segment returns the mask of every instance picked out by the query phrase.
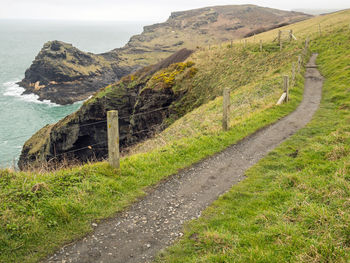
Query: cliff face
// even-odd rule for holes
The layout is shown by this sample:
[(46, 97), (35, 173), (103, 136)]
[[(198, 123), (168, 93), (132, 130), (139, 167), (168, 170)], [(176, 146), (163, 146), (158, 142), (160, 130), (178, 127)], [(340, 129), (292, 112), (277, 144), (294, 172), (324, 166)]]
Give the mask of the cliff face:
[(124, 76), (142, 67), (156, 63), (183, 48), (195, 49), (197, 47), (243, 37), (251, 32), (260, 28), (269, 28), (283, 24), (291, 23), (311, 17), (302, 13), (285, 11), (249, 5), (241, 6), (220, 6), (173, 13), (166, 22), (144, 27), (144, 33), (132, 37), (125, 47), (98, 55), (83, 52), (66, 43), (55, 41), (46, 43), (25, 74), (25, 78), (18, 84), (26, 89), (26, 93), (35, 93), (42, 99), (48, 99), (59, 104), (66, 104), (85, 99), (101, 88), (115, 82)]
[(99, 55), (95, 55), (91, 53), (86, 53), (81, 51), (69, 44), (58, 41), (53, 41), (45, 44), (33, 63), (25, 73), (25, 78), (18, 84), (26, 89), (26, 93), (36, 93), (42, 100), (47, 99), (59, 104), (70, 104), (77, 101), (86, 99), (93, 94), (99, 89), (106, 86), (111, 83), (116, 81), (123, 76), (131, 72), (134, 69), (127, 67), (122, 68), (118, 66), (120, 59), (117, 54), (113, 52)]
[(171, 105), (182, 97), (184, 93), (174, 90), (172, 79), (159, 78), (159, 76), (182, 75), (187, 76), (188, 72), (193, 72), (195, 68), (192, 62), (182, 63), (193, 51), (182, 49), (175, 54), (155, 65), (144, 68), (129, 76), (124, 78), (116, 84), (107, 87), (88, 101), (77, 111), (54, 125), (47, 125), (26, 142), (23, 148), (18, 165), (22, 169), (31, 163), (46, 161), (53, 159), (59, 161), (64, 157), (77, 159), (81, 161), (86, 161), (92, 158), (102, 159), (107, 156), (107, 138), (106, 115), (107, 111), (117, 109), (119, 113), (120, 139), (121, 148), (131, 145), (150, 135), (156, 129), (162, 129), (163, 120), (171, 114)]

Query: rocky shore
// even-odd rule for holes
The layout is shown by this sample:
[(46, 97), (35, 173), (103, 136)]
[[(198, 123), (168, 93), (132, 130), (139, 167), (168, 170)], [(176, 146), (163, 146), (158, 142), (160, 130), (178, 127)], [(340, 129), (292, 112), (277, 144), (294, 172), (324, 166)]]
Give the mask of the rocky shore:
[(25, 78), (18, 84), (26, 89), (25, 93), (33, 93), (38, 95), (40, 100), (50, 100), (55, 103), (64, 105), (83, 100), (94, 94), (99, 89), (119, 80), (122, 76), (126, 75), (136, 69), (132, 67), (120, 67), (119, 64), (120, 59), (115, 51), (104, 54), (97, 55), (83, 52), (69, 44), (57, 40), (46, 43), (35, 59), (33, 63), (25, 73)]

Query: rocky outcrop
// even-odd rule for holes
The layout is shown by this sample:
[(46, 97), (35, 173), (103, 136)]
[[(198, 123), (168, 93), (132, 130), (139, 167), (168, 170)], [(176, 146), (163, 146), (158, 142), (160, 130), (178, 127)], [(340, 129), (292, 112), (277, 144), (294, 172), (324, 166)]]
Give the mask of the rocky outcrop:
[(106, 86), (111, 83), (116, 81), (123, 76), (131, 72), (134, 68), (125, 67), (121, 68), (118, 64), (120, 59), (115, 52), (98, 55), (83, 52), (69, 44), (57, 40), (46, 43), (30, 67), (25, 73), (25, 78), (18, 84), (26, 89), (25, 93), (34, 93), (38, 95), (41, 101), (46, 99), (59, 104), (70, 104), (77, 101), (86, 99), (101, 88)]
[(193, 51), (182, 49), (170, 57), (155, 65), (144, 68), (114, 84), (102, 90), (92, 98), (84, 103), (80, 109), (54, 125), (47, 125), (26, 142), (23, 148), (18, 165), (22, 169), (29, 165), (38, 162), (54, 160), (60, 161), (64, 157), (77, 159), (81, 161), (86, 161), (92, 159), (101, 159), (107, 156), (107, 144), (106, 113), (110, 110), (118, 110), (119, 114), (120, 138), (120, 144), (122, 148), (131, 145), (152, 134), (155, 129), (162, 129), (164, 119), (172, 113), (171, 105), (182, 97), (184, 93), (172, 90), (174, 83), (165, 80), (161, 76), (185, 74), (195, 67), (191, 62), (182, 63)]
[(144, 33), (132, 37), (125, 47), (113, 50), (104, 54), (97, 55), (83, 52), (66, 43), (55, 41), (46, 43), (25, 74), (25, 78), (18, 84), (26, 89), (26, 93), (33, 93), (38, 94), (41, 100), (48, 99), (59, 104), (67, 104), (77, 101), (86, 99), (101, 88), (118, 80), (122, 77), (142, 67), (156, 63), (177, 51), (183, 48), (195, 49), (198, 47), (244, 37), (246, 35), (262, 28), (268, 28), (285, 23), (291, 23), (309, 18), (311, 16), (301, 13), (284, 11), (251, 5), (244, 5), (240, 6), (219, 6), (172, 13), (166, 22), (144, 27)]

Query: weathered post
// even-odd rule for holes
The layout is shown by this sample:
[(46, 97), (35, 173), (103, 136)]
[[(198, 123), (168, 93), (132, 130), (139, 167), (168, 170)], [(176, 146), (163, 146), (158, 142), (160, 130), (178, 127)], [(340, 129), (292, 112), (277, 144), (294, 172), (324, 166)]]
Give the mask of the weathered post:
[(281, 41), (281, 38), (282, 32), (283, 31), (279, 30), (278, 35), (278, 43), (282, 42)]
[(298, 58), (298, 73), (300, 73), (301, 69), (301, 64), (302, 58), (301, 60), (301, 55), (299, 55)]
[(296, 74), (296, 65), (294, 61), (292, 64), (292, 85), (294, 86)]
[(285, 75), (284, 77), (283, 75), (284, 83), (284, 91), (286, 94), (286, 96), (285, 101), (288, 102), (289, 100), (289, 76)]
[(280, 50), (281, 52), (283, 48), (282, 39), (282, 32), (283, 31), (279, 30), (278, 35), (278, 42), (280, 46)]
[(321, 24), (319, 24), (319, 35), (321, 36), (322, 35), (321, 28)]
[(283, 44), (281, 40), (280, 42), (280, 51), (284, 50), (283, 49)]
[(228, 88), (224, 88), (223, 93), (223, 121), (222, 126), (223, 124), (223, 130), (227, 131), (229, 127), (229, 117), (230, 99), (230, 89)]
[(119, 130), (118, 115), (118, 111), (112, 110), (114, 111), (108, 111), (107, 114), (107, 126), (108, 142), (108, 146), (109, 164), (114, 168), (120, 169), (120, 163), (119, 159), (120, 155), (119, 150)]
[(305, 41), (305, 52), (306, 54), (309, 46), (309, 37), (307, 37)]
[(247, 44), (247, 40), (245, 38), (244, 43), (244, 48), (246, 48)]
[(260, 52), (264, 51), (263, 50), (263, 44), (261, 39), (260, 41)]
[(289, 41), (291, 42), (293, 39), (293, 30), (290, 30), (289, 33)]

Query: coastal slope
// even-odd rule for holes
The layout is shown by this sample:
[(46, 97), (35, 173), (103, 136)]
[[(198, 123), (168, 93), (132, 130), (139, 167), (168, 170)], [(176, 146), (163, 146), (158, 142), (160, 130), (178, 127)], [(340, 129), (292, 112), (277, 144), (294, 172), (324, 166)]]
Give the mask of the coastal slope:
[(58, 104), (71, 104), (74, 102), (84, 100), (95, 93), (99, 89), (108, 85), (116, 81), (123, 76), (131, 72), (133, 68), (126, 66), (121, 68), (119, 64), (121, 60), (116, 52), (111, 52), (97, 55), (81, 51), (70, 44), (59, 41), (51, 41), (46, 43), (35, 59), (33, 63), (25, 73), (25, 78), (18, 84), (26, 89), (25, 93), (34, 93), (39, 95), (40, 99), (48, 99)]
[(50, 100), (55, 103), (62, 104), (67, 104), (86, 99), (100, 89), (119, 80), (124, 76), (146, 66), (157, 63), (183, 48), (194, 49), (201, 47), (241, 38), (245, 36), (260, 32), (310, 18), (312, 16), (302, 13), (285, 11), (251, 5), (233, 5), (229, 6), (219, 6), (172, 13), (166, 22), (144, 27), (143, 33), (132, 37), (128, 43), (123, 47), (98, 55), (81, 51), (69, 44), (58, 41), (53, 41), (46, 43), (26, 73), (25, 78), (18, 84), (26, 89), (25, 93), (34, 93), (38, 95), (40, 100)]
[[(82, 105), (79, 110), (55, 124), (45, 126), (33, 136), (24, 144), (19, 161), (19, 167), (23, 169), (30, 163), (44, 163), (51, 160), (60, 161), (65, 158), (86, 161), (93, 159), (103, 159), (107, 153), (107, 134), (106, 117), (107, 111), (117, 109), (119, 113), (120, 144), (122, 148), (135, 143), (148, 135), (153, 130), (160, 129), (164, 119), (170, 116), (169, 106), (183, 97), (183, 91), (173, 89), (175, 75), (191, 79), (197, 71), (193, 62), (182, 63), (194, 52), (187, 49), (183, 49), (157, 64), (143, 68), (132, 75), (123, 78), (118, 83), (108, 86)], [(158, 76), (170, 76), (165, 78)]]

